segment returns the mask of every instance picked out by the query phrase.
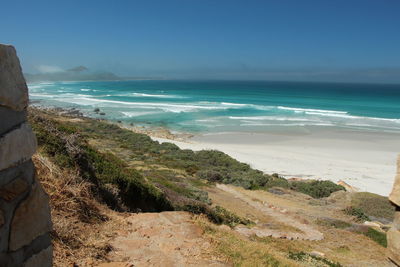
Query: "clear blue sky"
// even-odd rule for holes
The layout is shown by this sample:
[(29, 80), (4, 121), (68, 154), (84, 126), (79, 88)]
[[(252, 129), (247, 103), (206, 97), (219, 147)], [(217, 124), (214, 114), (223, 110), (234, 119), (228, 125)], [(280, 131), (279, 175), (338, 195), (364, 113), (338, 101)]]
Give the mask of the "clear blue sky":
[(12, 44), (16, 47), (26, 72), (46, 71), (59, 68), (64, 69), (83, 64), (92, 69), (112, 71), (120, 75), (147, 76), (161, 76), (171, 78), (309, 80), (400, 82), (400, 0), (286, 0), (266, 1), (247, 0), (239, 1), (209, 0), (117, 1), (86, 0), (76, 1), (72, 0), (24, 1), (14, 0), (1, 2), (0, 33), (0, 42)]

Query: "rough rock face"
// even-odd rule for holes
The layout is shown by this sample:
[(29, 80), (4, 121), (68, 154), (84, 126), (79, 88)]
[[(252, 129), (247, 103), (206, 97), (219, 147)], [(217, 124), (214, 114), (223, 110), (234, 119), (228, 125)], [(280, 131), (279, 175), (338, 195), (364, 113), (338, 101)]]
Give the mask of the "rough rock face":
[(392, 191), (388, 199), (396, 206), (396, 211), (392, 228), (388, 231), (387, 236), (388, 243), (389, 257), (393, 262), (400, 266), (400, 155), (397, 163), (398, 168), (397, 173)]
[(0, 44), (0, 266), (52, 266), (52, 250), (50, 232), (52, 227), (48, 197), (35, 177), (35, 168), (30, 158), (36, 150), (36, 140), (31, 128), (27, 122), (26, 111), (28, 104), (28, 91), (14, 47)]

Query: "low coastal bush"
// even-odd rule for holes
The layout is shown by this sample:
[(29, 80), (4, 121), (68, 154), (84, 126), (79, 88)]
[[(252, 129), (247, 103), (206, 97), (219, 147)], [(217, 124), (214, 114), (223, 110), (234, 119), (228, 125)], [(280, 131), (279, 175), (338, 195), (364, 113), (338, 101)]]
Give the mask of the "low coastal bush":
[(313, 181), (309, 182), (305, 181), (291, 181), (290, 184), (290, 189), (312, 196), (314, 198), (320, 198), (327, 197), (331, 195), (331, 193), (341, 190), (345, 190), (345, 188), (330, 181)]
[(390, 202), (387, 197), (382, 196), (375, 194), (367, 192), (357, 192), (352, 195), (351, 203), (352, 207), (360, 209), (369, 217), (374, 220), (377, 220), (387, 224), (393, 220), (395, 211), (394, 206)]
[(387, 247), (387, 240), (386, 233), (382, 232), (381, 232), (370, 227), (369, 227), (367, 232), (363, 233), (363, 234), (371, 239), (380, 245), (384, 247)]
[(39, 116), (31, 115), (30, 119), (37, 138), (40, 150), (48, 156), (54, 159), (55, 164), (62, 168), (68, 167), (77, 169), (81, 176), (89, 180), (97, 185), (99, 191), (104, 191), (104, 201), (111, 205), (114, 203), (109, 194), (106, 194), (106, 184), (113, 184), (117, 186), (119, 190), (119, 196), (130, 210), (139, 210), (155, 211), (168, 210), (172, 209), (170, 203), (166, 200), (161, 191), (145, 181), (143, 177), (136, 171), (127, 167), (125, 163), (110, 153), (101, 153), (87, 144), (79, 133), (78, 129), (60, 123), (55, 121), (51, 121)]
[(289, 252), (288, 257), (290, 259), (301, 262), (305, 262), (309, 264), (308, 266), (319, 266), (338, 267), (342, 267), (341, 263), (334, 262), (325, 258), (320, 257), (312, 255), (308, 253), (302, 252)]
[(255, 223), (250, 220), (242, 218), (220, 206), (212, 207), (199, 203), (194, 203), (185, 205), (180, 209), (196, 214), (205, 214), (212, 223), (219, 224), (224, 224), (233, 227), (239, 224), (248, 225), (252, 225)]
[(350, 206), (348, 207), (347, 207), (343, 210), (345, 214), (355, 217), (357, 221), (363, 222), (366, 221), (370, 221), (370, 219), (361, 208), (359, 208)]
[(316, 224), (329, 227), (341, 229), (344, 229), (352, 226), (352, 224), (341, 220), (330, 218), (321, 218), (316, 221)]

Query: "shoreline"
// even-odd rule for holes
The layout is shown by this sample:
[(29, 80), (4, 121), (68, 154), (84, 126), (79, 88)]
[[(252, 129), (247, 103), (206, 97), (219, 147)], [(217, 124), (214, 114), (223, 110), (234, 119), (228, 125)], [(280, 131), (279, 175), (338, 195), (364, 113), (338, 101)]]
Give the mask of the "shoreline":
[(245, 133), (241, 132), (219, 133), (209, 133), (201, 135), (196, 135), (186, 140), (175, 140), (151, 136), (154, 141), (173, 143), (183, 149), (190, 149), (194, 150), (211, 149), (219, 150), (229, 155), (237, 160), (248, 164), (252, 167), (269, 174), (276, 173), (288, 179), (306, 179), (329, 180), (338, 183), (344, 182), (357, 191), (363, 191), (375, 193), (384, 196), (388, 196), (392, 187), (396, 171), (396, 163), (400, 148), (400, 140), (396, 134), (353, 131), (340, 131), (321, 130), (302, 135), (290, 133), (285, 134), (279, 133)]

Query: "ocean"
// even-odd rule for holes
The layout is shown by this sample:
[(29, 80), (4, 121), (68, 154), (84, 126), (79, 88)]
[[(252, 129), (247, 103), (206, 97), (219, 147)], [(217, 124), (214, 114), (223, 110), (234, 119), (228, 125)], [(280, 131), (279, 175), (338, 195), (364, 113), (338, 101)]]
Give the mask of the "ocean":
[[(132, 81), (61, 82), (28, 84), (32, 105), (78, 109), (86, 116), (145, 126), (160, 126), (167, 127), (173, 131), (194, 133), (221, 132), (261, 132), (279, 129), (287, 131), (307, 129), (315, 127), (369, 131), (400, 132), (400, 85), (285, 82), (248, 81), (198, 81), (176, 80), (136, 80)], [(93, 111), (97, 108), (106, 115), (101, 115)]]

